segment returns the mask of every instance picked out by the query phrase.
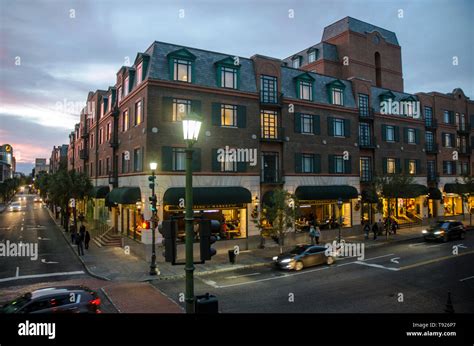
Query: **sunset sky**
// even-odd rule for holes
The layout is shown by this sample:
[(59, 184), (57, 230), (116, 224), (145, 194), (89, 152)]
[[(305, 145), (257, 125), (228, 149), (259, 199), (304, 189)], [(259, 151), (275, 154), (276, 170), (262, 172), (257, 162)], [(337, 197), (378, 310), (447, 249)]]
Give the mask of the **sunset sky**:
[[(121, 1), (117, 0), (73, 1), (14, 1), (0, 0), (0, 144), (11, 143), (17, 158), (17, 170), (30, 173), (35, 157), (49, 158), (54, 145), (66, 144), (89, 91), (107, 88), (115, 83), (115, 74), (129, 59), (132, 64), (137, 52), (142, 52), (155, 40), (247, 57), (258, 54), (279, 58), (284, 58), (321, 40), (324, 27), (346, 16), (350, 16), (395, 32), (401, 45), (405, 88), (406, 92), (432, 91), (449, 92), (460, 86), (468, 97), (474, 98), (474, 27), (472, 23), (474, 1), (340, 1), (269, 1), (199, 1)], [(459, 64), (454, 67), (452, 58), (457, 56)], [(294, 18), (288, 18), (289, 9), (294, 11)], [(398, 17), (403, 10), (403, 18)]]

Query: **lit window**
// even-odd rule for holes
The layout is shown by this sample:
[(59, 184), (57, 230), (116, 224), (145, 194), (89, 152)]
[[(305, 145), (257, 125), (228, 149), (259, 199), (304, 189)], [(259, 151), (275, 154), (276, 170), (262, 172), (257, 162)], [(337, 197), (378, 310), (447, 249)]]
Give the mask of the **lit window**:
[(261, 113), (261, 134), (262, 138), (271, 139), (278, 139), (278, 113), (275, 111), (266, 110), (262, 110)]
[(124, 132), (128, 130), (129, 126), (129, 117), (128, 110), (126, 110), (123, 112), (122, 119), (122, 131)]
[(387, 160), (387, 173), (390, 174), (395, 174), (396, 170), (396, 166), (395, 159), (391, 158), (390, 158), (388, 159)]
[(190, 83), (191, 81), (191, 72), (192, 62), (187, 60), (175, 59), (174, 60), (174, 80), (179, 81), (187, 82)]
[(142, 101), (141, 100), (135, 103), (135, 120), (134, 125), (136, 126), (142, 123), (143, 119)]
[(300, 81), (299, 84), (300, 88), (299, 91), (300, 95), (300, 99), (307, 100), (312, 100), (312, 83), (307, 81)]
[(173, 99), (173, 113), (172, 117), (173, 121), (182, 121), (183, 118), (191, 112), (191, 100), (177, 99)]
[(233, 105), (227, 105), (223, 104), (222, 106), (221, 104), (221, 126), (237, 127), (237, 106)]
[(129, 77), (127, 76), (124, 81), (124, 96), (127, 96), (129, 92)]
[(343, 90), (339, 88), (332, 88), (332, 104), (339, 105), (343, 105)]
[(408, 165), (408, 173), (411, 175), (416, 174), (416, 161), (414, 160), (409, 160)]
[(142, 73), (143, 66), (141, 62), (137, 67), (137, 85), (141, 83), (142, 81), (142, 77), (143, 77), (142, 75), (143, 71)]
[(237, 89), (237, 69), (233, 68), (225, 67), (221, 67), (221, 87)]

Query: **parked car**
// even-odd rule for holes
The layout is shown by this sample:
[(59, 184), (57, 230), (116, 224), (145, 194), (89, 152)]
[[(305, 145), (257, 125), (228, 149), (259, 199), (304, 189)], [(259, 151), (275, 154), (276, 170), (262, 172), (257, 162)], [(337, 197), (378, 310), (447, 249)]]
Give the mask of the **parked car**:
[(333, 256), (326, 255), (327, 248), (325, 246), (317, 245), (309, 245), (301, 244), (303, 245), (298, 245), (292, 250), (286, 253), (273, 257), (273, 261), (277, 268), (282, 269), (286, 269), (291, 270), (293, 269), (298, 271), (303, 269), (304, 267), (308, 267), (325, 263), (329, 265), (333, 264), (335, 260)]
[(12, 202), (9, 206), (8, 210), (12, 212), (21, 211), (22, 209), (21, 202)]
[(457, 238), (464, 239), (466, 231), (464, 226), (462, 222), (454, 221), (438, 221), (435, 225), (427, 229), (421, 230), (425, 241), (436, 240), (440, 240), (446, 242), (451, 239)]
[(59, 287), (52, 287), (39, 289), (25, 294), (4, 305), (0, 310), (1, 313), (23, 313), (27, 314), (32, 313), (101, 313), (100, 306), (101, 302), (96, 292), (84, 286), (61, 286)]

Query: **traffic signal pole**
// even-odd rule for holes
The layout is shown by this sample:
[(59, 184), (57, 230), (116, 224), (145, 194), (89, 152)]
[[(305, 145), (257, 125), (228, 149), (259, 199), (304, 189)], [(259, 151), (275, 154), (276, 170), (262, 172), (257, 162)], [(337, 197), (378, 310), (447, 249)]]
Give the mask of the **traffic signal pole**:
[(185, 291), (186, 313), (194, 313), (194, 284), (193, 273), (195, 268), (193, 261), (193, 250), (194, 236), (193, 223), (194, 219), (192, 206), (193, 206), (192, 174), (192, 160), (193, 152), (192, 145), (188, 144), (186, 151), (186, 174), (185, 197), (185, 261), (186, 287)]
[(152, 218), (151, 222), (152, 232), (152, 254), (150, 268), (150, 275), (158, 275), (159, 273), (157, 269), (156, 262), (156, 253), (155, 236), (155, 232), (157, 225), (157, 199), (155, 193), (155, 179), (156, 179), (154, 170), (152, 171), (152, 175), (149, 179), (152, 192), (151, 202), (152, 208)]

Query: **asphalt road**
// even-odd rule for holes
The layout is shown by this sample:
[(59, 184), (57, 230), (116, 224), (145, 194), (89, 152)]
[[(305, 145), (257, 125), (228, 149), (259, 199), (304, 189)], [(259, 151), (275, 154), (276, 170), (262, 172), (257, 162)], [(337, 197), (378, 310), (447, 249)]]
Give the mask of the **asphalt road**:
[[(195, 278), (195, 295), (208, 292), (217, 296), (219, 301), (219, 311), (226, 313), (420, 313), (444, 313), (449, 291), (455, 312), (474, 313), (474, 232), (468, 232), (465, 240), (454, 240), (447, 243), (426, 243), (421, 240), (412, 240), (365, 250), (365, 258), (359, 261), (355, 258), (341, 258), (332, 266), (322, 265), (304, 269), (299, 272), (285, 272), (268, 267), (264, 267), (219, 273)], [(154, 281), (153, 284), (179, 303), (179, 295), (184, 292), (184, 280)], [(458, 255), (453, 254), (454, 249), (458, 249)]]

